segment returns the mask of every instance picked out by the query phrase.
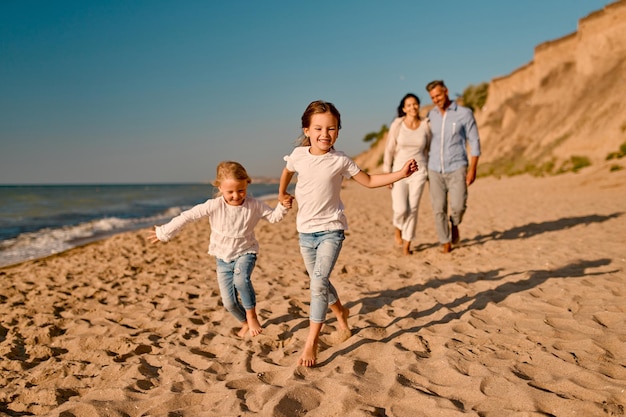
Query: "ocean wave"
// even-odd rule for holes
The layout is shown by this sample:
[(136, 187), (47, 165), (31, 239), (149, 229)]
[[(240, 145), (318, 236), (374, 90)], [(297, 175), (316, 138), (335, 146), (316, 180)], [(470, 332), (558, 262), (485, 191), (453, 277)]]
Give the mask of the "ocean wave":
[(183, 208), (173, 207), (158, 215), (141, 218), (127, 219), (111, 217), (96, 219), (71, 226), (65, 226), (57, 228), (46, 228), (33, 232), (23, 233), (14, 238), (5, 240), (0, 242), (0, 267), (16, 264), (29, 260), (38, 259), (62, 252), (122, 232), (139, 229), (162, 223), (182, 212)]

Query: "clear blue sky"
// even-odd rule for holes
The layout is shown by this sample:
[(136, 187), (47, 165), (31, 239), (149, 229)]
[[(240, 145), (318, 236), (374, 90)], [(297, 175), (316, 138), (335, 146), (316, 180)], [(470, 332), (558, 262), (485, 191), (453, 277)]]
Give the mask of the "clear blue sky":
[(252, 176), (279, 176), (284, 164), (282, 156), (290, 152), (300, 131), (300, 116), (309, 102), (318, 98), (333, 102), (342, 114), (343, 125), (336, 147), (354, 156), (369, 147), (361, 138), (391, 121), (400, 98), (407, 92), (417, 93), (425, 105), (431, 102), (423, 86), (433, 79), (444, 79), (453, 97), (468, 87), (509, 73), (532, 60), (535, 45), (575, 32), (578, 20), (610, 3), (605, 0), (451, 0), (444, 2), (423, 1), (341, 0), (290, 1), (152, 0), (68, 1), (0, 0), (0, 184), (31, 183), (101, 183), (196, 182), (213, 180), (216, 163), (225, 159), (241, 161)]

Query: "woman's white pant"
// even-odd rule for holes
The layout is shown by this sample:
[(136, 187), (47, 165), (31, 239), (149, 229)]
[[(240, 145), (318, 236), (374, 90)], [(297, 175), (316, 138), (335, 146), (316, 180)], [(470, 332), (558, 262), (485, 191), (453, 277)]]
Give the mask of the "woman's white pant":
[(398, 181), (393, 184), (391, 192), (393, 216), (393, 225), (401, 231), (402, 239), (409, 242), (414, 239), (418, 218), (418, 209), (428, 175), (425, 168), (420, 167), (420, 170), (409, 177)]

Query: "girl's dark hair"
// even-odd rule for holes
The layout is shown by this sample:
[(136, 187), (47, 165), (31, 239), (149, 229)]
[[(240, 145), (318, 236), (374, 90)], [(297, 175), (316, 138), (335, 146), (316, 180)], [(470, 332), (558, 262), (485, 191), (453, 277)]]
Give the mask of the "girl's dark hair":
[(412, 93), (407, 93), (402, 99), (397, 109), (398, 118), (399, 117), (404, 117), (406, 114), (403, 109), (404, 108), (405, 100), (412, 97), (416, 100), (418, 105), (420, 105), (421, 104), (419, 99), (418, 96)]
[[(308, 105), (301, 118), (301, 125), (302, 129), (310, 127), (312, 117), (314, 114), (318, 114), (330, 112), (334, 116), (337, 121), (337, 128), (341, 130), (341, 117), (339, 112), (335, 106), (332, 103), (319, 100), (312, 102)], [(305, 136), (300, 136), (300, 146), (310, 146), (310, 139)]]

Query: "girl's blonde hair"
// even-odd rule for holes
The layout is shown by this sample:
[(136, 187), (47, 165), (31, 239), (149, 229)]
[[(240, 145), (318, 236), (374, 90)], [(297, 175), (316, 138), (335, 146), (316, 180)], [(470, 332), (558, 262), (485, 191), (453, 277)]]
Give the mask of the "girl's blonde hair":
[[(248, 174), (246, 170), (240, 163), (233, 161), (222, 161), (217, 165), (216, 172), (216, 178), (212, 184), (216, 188), (220, 186), (224, 180), (231, 179), (241, 181), (246, 181), (249, 185), (252, 181)], [(221, 194), (218, 189), (216, 196), (218, 196)]]

